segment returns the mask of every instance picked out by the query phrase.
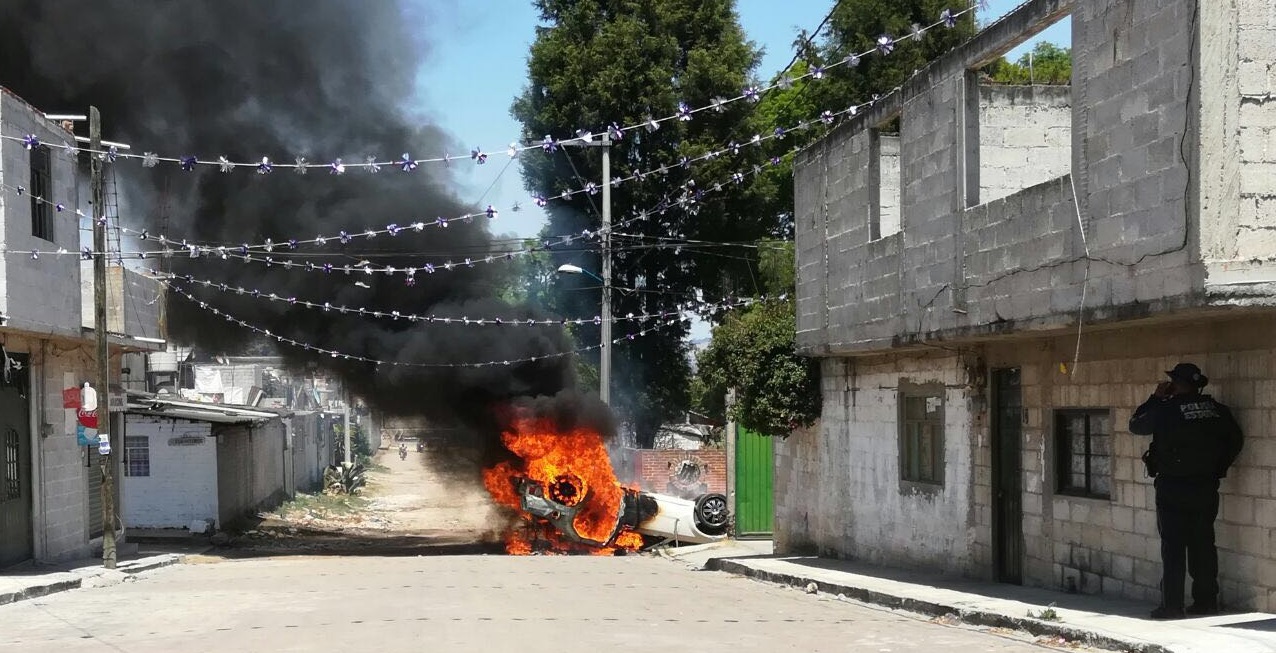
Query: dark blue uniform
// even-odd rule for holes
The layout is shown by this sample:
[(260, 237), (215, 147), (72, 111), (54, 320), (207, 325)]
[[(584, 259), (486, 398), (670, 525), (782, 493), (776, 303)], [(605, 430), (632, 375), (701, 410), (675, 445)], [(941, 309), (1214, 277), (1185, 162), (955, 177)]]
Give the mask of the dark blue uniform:
[(1195, 393), (1162, 398), (1154, 394), (1134, 412), (1129, 425), (1131, 433), (1154, 436), (1147, 460), (1149, 473), (1155, 476), (1157, 521), (1162, 542), (1163, 580), (1163, 607), (1181, 611), (1184, 606), (1185, 572), (1191, 570), (1194, 608), (1206, 611), (1216, 610), (1218, 594), (1218, 560), (1214, 537), (1214, 524), (1219, 508), (1219, 482), (1241, 451), (1243, 438), (1239, 426), (1228, 408), (1207, 395)]

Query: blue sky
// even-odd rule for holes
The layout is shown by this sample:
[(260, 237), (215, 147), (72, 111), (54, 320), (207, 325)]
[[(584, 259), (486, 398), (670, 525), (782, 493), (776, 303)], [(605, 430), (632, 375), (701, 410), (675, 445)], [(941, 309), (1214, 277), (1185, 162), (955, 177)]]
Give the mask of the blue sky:
[[(419, 23), (430, 52), (418, 78), (417, 103), (413, 109), (453, 134), (459, 142), (459, 155), (478, 145), (494, 153), (486, 166), (460, 165), (456, 167), (458, 197), (479, 207), (488, 203), (504, 209), (518, 202), (522, 209), (517, 213), (504, 210), (493, 231), (529, 236), (536, 234), (544, 223), (545, 213), (529, 201), (516, 164), (506, 168), (505, 146), (520, 135), (520, 126), (509, 114), (510, 103), (525, 85), (527, 55), (537, 23), (536, 14), (529, 0), (488, 0), (446, 3), (429, 0), (411, 0), (408, 20)], [(814, 29), (832, 7), (832, 0), (738, 0), (737, 7), (745, 34), (765, 51), (759, 77), (767, 78), (779, 71), (792, 58), (792, 43), (800, 29)], [(1042, 39), (1067, 45), (1070, 39), (1070, 24), (1065, 20), (1010, 53), (1014, 58)], [(1020, 4), (1022, 0), (990, 0), (988, 13), (981, 24), (1001, 16)]]

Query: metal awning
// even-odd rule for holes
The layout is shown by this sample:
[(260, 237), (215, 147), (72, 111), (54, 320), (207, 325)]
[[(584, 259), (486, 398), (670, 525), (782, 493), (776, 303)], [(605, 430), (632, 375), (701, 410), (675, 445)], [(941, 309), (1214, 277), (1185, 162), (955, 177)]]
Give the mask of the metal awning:
[(239, 424), (259, 422), (277, 418), (289, 417), (292, 413), (283, 413), (276, 411), (225, 404), (220, 404), (169, 399), (153, 395), (137, 393), (129, 393), (125, 412), (131, 414), (228, 424)]

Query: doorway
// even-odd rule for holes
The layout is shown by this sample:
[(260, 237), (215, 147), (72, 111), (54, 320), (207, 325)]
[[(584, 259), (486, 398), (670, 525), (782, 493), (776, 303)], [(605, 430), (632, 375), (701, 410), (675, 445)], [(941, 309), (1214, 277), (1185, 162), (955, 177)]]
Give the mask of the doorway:
[(997, 582), (1022, 584), (1023, 536), (1022, 488), (1022, 464), (1021, 451), (1023, 415), (1022, 393), (1019, 368), (993, 370), (992, 376), (992, 453), (992, 475), (994, 562)]
[[(28, 414), (28, 402), (24, 391), (25, 383), (16, 379), (12, 382), (0, 385), (0, 569), (27, 560), (33, 556), (33, 531), (32, 514), (33, 502), (31, 480), (31, 441)], [(10, 354), (9, 359), (22, 363), (20, 370), (11, 373), (16, 377), (26, 375), (26, 358)]]
[(773, 532), (774, 507), (773, 503), (774, 441), (772, 437), (737, 426), (737, 435), (735, 453), (735, 528), (737, 538), (770, 538)]

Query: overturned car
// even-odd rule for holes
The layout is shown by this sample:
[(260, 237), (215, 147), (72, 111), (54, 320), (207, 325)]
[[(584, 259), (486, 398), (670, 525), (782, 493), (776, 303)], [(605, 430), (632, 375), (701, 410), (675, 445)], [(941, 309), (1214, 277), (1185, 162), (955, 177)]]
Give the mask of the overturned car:
[(610, 547), (624, 533), (633, 532), (642, 536), (644, 544), (648, 546), (669, 542), (682, 543), (706, 543), (726, 538), (730, 525), (730, 514), (726, 497), (716, 493), (703, 494), (693, 500), (625, 488), (622, 507), (615, 516), (615, 522), (606, 541), (600, 541), (580, 535), (575, 527), (577, 515), (590, 500), (589, 490), (579, 497), (575, 492), (578, 485), (567, 479), (559, 479), (549, 488), (535, 480), (524, 477), (515, 482), (523, 511), (534, 519), (550, 525), (569, 541), (596, 547)]

